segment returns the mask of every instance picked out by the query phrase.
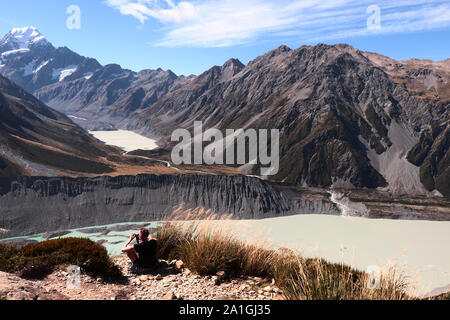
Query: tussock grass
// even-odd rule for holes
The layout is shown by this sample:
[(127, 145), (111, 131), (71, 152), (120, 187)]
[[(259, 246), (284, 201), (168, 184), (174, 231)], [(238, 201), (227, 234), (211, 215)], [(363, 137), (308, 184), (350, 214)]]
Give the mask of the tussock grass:
[(176, 222), (165, 224), (158, 229), (157, 234), (159, 246), (158, 258), (181, 259), (190, 270), (201, 275), (214, 275), (221, 270), (233, 277), (248, 276), (259, 277), (270, 280), (274, 279), (278, 287), (283, 290), (285, 298), (291, 300), (397, 300), (412, 299), (407, 293), (409, 283), (407, 278), (393, 268), (383, 271), (378, 286), (371, 282), (370, 275), (352, 268), (343, 264), (333, 264), (321, 259), (306, 259), (292, 251), (286, 250), (272, 250), (256, 245), (251, 245), (241, 242), (232, 233), (223, 228), (215, 227), (208, 223), (194, 222), (186, 224)]
[(413, 298), (407, 294), (408, 286), (407, 278), (400, 274), (394, 268), (380, 273), (379, 281), (367, 274), (356, 270), (342, 264), (330, 264), (323, 260), (298, 258), (298, 263), (296, 269), (283, 284), (284, 293), (286, 298), (290, 300), (408, 300)]

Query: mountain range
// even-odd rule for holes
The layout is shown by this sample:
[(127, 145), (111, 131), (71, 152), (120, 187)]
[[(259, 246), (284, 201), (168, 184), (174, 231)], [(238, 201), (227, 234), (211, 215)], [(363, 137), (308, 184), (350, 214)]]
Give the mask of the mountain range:
[[(118, 65), (102, 65), (95, 59), (83, 57), (67, 48), (56, 48), (34, 27), (11, 30), (0, 42), (0, 73), (53, 109), (65, 114), (84, 129), (129, 129), (149, 136), (161, 138), (160, 144), (169, 151), (171, 146), (168, 138), (173, 130), (180, 127), (192, 130), (193, 122), (202, 120), (205, 129), (214, 127), (222, 130), (242, 128), (267, 129), (280, 129), (280, 171), (272, 180), (287, 184), (316, 187), (377, 188), (395, 193), (450, 195), (450, 59), (439, 62), (420, 60), (397, 61), (375, 53), (363, 52), (346, 44), (332, 45), (303, 46), (295, 50), (282, 46), (259, 57), (245, 65), (236, 59), (230, 59), (222, 66), (216, 66), (197, 76), (178, 76), (169, 70), (144, 70), (139, 72), (123, 69)], [(244, 174), (255, 174), (259, 166), (239, 168)]]
[(33, 96), (6, 78), (0, 75), (0, 176), (12, 176), (42, 174), (56, 176), (60, 170), (67, 172), (78, 172), (95, 174), (110, 173), (113, 169), (101, 161), (101, 157), (106, 157), (111, 151), (64, 115), (48, 107)]

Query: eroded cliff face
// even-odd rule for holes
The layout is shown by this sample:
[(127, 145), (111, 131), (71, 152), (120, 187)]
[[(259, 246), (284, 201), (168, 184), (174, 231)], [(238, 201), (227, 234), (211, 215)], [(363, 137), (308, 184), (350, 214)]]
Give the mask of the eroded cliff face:
[(50, 231), (124, 222), (137, 222), (161, 220), (175, 217), (182, 218), (195, 216), (199, 214), (214, 215), (218, 218), (228, 216), (234, 219), (258, 219), (296, 214), (310, 214), (314, 213), (339, 214), (339, 209), (328, 200), (308, 200), (292, 196), (259, 179), (241, 176), (173, 176), (139, 175), (137, 176), (102, 177), (93, 178), (41, 177), (0, 178), (0, 228), (9, 230), (7, 236), (27, 235)]

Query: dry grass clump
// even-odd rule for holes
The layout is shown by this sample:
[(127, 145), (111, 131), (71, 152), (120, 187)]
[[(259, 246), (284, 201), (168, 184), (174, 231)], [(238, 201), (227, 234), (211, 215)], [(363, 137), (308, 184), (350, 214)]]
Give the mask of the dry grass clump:
[(305, 259), (294, 253), (271, 250), (255, 245), (249, 245), (239, 241), (232, 233), (220, 228), (214, 227), (210, 224), (194, 223), (189, 224), (167, 223), (158, 229), (157, 233), (159, 249), (158, 258), (181, 259), (190, 270), (201, 275), (214, 275), (220, 271), (225, 271), (229, 275), (234, 277), (245, 276), (252, 276), (275, 280), (278, 286), (283, 290), (285, 298), (291, 300), (399, 300), (410, 299), (406, 292), (408, 285), (408, 280), (392, 268), (381, 274), (379, 284), (373, 284), (369, 275), (342, 264), (332, 264), (320, 259)]
[(220, 271), (226, 271), (229, 275), (236, 276), (244, 275), (246, 276), (271, 277), (274, 275), (274, 265), (278, 258), (275, 252), (261, 248), (257, 246), (251, 246), (242, 244), (233, 234), (219, 228), (215, 228), (210, 225), (203, 225), (196, 223), (192, 223), (186, 226), (176, 223), (167, 223), (157, 229), (158, 249), (158, 253), (157, 257), (161, 259), (179, 259), (183, 260), (189, 269), (201, 275), (214, 275)]
[(158, 247), (156, 256), (160, 259), (170, 260), (175, 257), (177, 248), (181, 245), (182, 242), (189, 238), (190, 238), (185, 231), (181, 225), (169, 223), (165, 223), (158, 228), (155, 235), (158, 242)]
[(283, 288), (285, 297), (290, 300), (406, 300), (412, 298), (407, 294), (408, 282), (406, 278), (396, 272), (393, 268), (381, 273), (379, 278), (377, 279), (365, 273), (353, 269), (342, 264), (331, 264), (319, 259), (309, 259), (307, 260), (299, 258), (297, 270), (293, 272), (288, 280), (284, 282)]

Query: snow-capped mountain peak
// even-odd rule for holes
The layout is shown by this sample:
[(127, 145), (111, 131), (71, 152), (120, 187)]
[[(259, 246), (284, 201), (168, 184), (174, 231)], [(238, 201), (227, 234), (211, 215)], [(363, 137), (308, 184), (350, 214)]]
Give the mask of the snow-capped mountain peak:
[(3, 53), (7, 52), (24, 51), (28, 49), (32, 46), (37, 44), (41, 45), (49, 43), (42, 34), (38, 31), (36, 27), (30, 26), (29, 27), (19, 28), (13, 28), (0, 42), (0, 49)]

